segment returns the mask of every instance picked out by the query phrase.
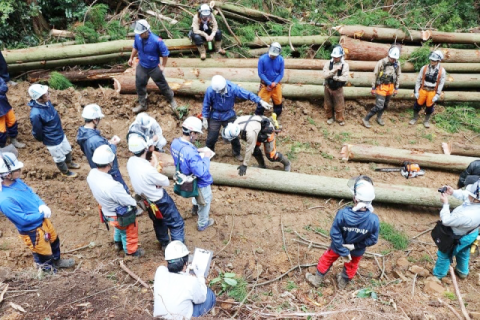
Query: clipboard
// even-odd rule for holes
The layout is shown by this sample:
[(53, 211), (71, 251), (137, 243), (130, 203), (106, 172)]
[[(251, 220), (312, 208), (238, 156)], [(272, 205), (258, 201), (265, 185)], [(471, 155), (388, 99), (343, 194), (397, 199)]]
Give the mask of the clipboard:
[(211, 261), (213, 257), (213, 251), (199, 248), (195, 248), (195, 249), (192, 261), (192, 266), (198, 266), (198, 268), (200, 272), (200, 274), (204, 274), (205, 279), (208, 275), (210, 270)]

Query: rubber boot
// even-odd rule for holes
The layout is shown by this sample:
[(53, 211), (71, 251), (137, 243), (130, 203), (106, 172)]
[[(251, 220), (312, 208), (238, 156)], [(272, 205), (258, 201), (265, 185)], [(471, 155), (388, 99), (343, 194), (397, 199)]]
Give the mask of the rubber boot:
[(425, 118), (423, 123), (425, 128), (430, 128), (430, 123), (429, 123), (431, 115), (432, 114), (427, 114), (426, 113)]
[(266, 168), (266, 166), (264, 158), (262, 154), (258, 155), (254, 155), (255, 158), (258, 163), (258, 167), (264, 169)]
[(115, 249), (118, 253), (119, 252), (123, 250), (123, 245), (121, 241), (115, 241), (114, 244)]
[(24, 143), (19, 142), (17, 138), (16, 137), (14, 138), (10, 138), (10, 141), (11, 143), (15, 148), (22, 149), (26, 147), (26, 144)]
[(202, 44), (203, 45), (198, 45), (197, 48), (200, 54), (200, 56), (201, 60), (205, 60), (206, 58), (206, 49), (204, 45)]
[(67, 165), (65, 161), (58, 163), (56, 163), (57, 167), (60, 171), (63, 177), (64, 176), (69, 178), (73, 178), (77, 177), (77, 173), (75, 173), (69, 170)]
[(332, 117), (333, 118), (329, 118), (327, 121), (327, 124), (330, 125), (334, 123), (335, 121), (336, 120)]
[(54, 260), (53, 263), (54, 267), (59, 268), (69, 268), (74, 266), (75, 265), (75, 261), (72, 259), (57, 259), (59, 260)]
[(412, 125), (416, 124), (417, 120), (418, 122), (419, 115), (419, 111), (415, 111), (415, 109), (413, 113), (413, 117), (409, 122), (409, 124)]
[(227, 54), (226, 53), (224, 49), (222, 47), (222, 42), (221, 40), (219, 41), (215, 41), (214, 46), (215, 51), (223, 55)]
[(289, 159), (287, 157), (283, 156), (280, 162), (281, 163), (284, 165), (284, 171), (289, 172), (291, 171), (291, 163)]
[(136, 114), (147, 110), (147, 106), (145, 105), (138, 105), (137, 107), (133, 108), (132, 112), (133, 111)]
[(369, 121), (371, 117), (375, 114), (374, 112), (370, 111), (366, 116), (366, 117), (362, 119), (363, 123), (366, 128), (371, 128), (371, 125)]
[(199, 206), (197, 205), (193, 205), (191, 211), (192, 216), (194, 216), (198, 215)]
[(336, 277), (338, 288), (341, 290), (345, 289), (348, 284), (349, 280), (343, 277), (342, 274), (343, 273), (338, 273)]
[(383, 120), (381, 119), (383, 114), (384, 110), (378, 111), (376, 120), (377, 122), (380, 126), (384, 126), (385, 124)]
[(323, 275), (318, 272), (315, 275), (310, 273), (306, 273), (306, 280), (315, 287), (318, 287), (322, 285), (324, 281), (324, 275)]
[(145, 250), (141, 248), (138, 248), (137, 251), (132, 254), (128, 254), (126, 255), (137, 257), (141, 257), (145, 255)]
[(71, 152), (66, 155), (66, 159), (65, 161), (69, 169), (79, 169), (80, 167), (80, 165), (76, 163), (73, 162), (72, 158), (72, 154)]

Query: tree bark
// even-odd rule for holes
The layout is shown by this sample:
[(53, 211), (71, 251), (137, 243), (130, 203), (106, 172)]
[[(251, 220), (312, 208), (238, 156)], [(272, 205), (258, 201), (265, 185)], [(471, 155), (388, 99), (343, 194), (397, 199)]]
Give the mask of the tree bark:
[(469, 145), (461, 143), (442, 143), (442, 148), (445, 154), (449, 155), (451, 154), (456, 155), (467, 156), (476, 157), (480, 157), (480, 146), (476, 145)]
[(241, 15), (246, 16), (246, 17), (261, 21), (274, 21), (280, 23), (291, 23), (291, 21), (287, 19), (267, 13), (257, 10), (244, 7), (237, 6), (229, 3), (224, 3), (219, 1), (215, 1), (215, 7), (221, 9), (225, 11), (229, 11)]
[(407, 150), (390, 148), (381, 146), (359, 145), (355, 145), (345, 144), (342, 148), (341, 154), (343, 160), (375, 162), (380, 163), (388, 163), (400, 166), (405, 161), (409, 161), (417, 164), (421, 167), (457, 171), (464, 171), (470, 163), (477, 159), (472, 157), (456, 156), (420, 152), (416, 151), (411, 151)]
[(75, 34), (73, 32), (65, 30), (51, 29), (49, 33), (50, 36), (54, 37), (69, 38), (73, 39), (75, 38)]
[[(344, 179), (281, 171), (249, 167), (246, 175), (242, 177), (238, 176), (237, 166), (223, 163), (210, 162), (210, 170), (215, 185), (225, 185), (246, 188), (285, 193), (302, 194), (309, 196), (333, 197), (335, 198), (352, 199), (352, 195), (350, 190), (347, 186), (348, 179)], [(402, 185), (395, 185), (379, 183), (375, 183), (375, 202), (393, 203), (409, 205), (441, 207), (441, 203), (438, 199), (438, 193), (436, 189), (413, 187)], [(175, 169), (171, 156), (163, 153), (160, 158), (163, 164), (163, 169), (162, 173), (172, 179)], [(460, 205), (459, 201), (452, 198), (454, 205)], [(275, 180), (275, 184), (270, 182)]]
[[(114, 76), (122, 74), (127, 68), (124, 66), (117, 66), (110, 69), (100, 69), (84, 70), (68, 71), (58, 72), (66, 77), (69, 81), (74, 82), (93, 81), (110, 79)], [(28, 81), (32, 83), (37, 82), (44, 81), (48, 81), (50, 78), (50, 71), (37, 71), (28, 74)]]
[(332, 36), (333, 37), (325, 36), (299, 36), (291, 37), (285, 36), (263, 37), (257, 37), (252, 41), (245, 44), (246, 45), (253, 48), (256, 47), (265, 47), (273, 42), (277, 42), (283, 46), (291, 44), (295, 46), (310, 45), (316, 45), (329, 44), (340, 41), (340, 37)]

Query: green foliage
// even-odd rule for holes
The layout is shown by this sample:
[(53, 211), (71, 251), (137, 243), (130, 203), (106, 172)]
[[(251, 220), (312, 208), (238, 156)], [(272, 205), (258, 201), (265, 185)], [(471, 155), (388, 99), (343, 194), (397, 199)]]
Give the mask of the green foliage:
[(126, 28), (122, 26), (120, 21), (116, 20), (117, 21), (112, 21), (106, 25), (107, 33), (110, 37), (110, 40), (115, 40), (124, 39), (127, 35), (127, 30)]
[(108, 6), (104, 4), (97, 4), (93, 6), (92, 6), (89, 11), (88, 10), (87, 17), (88, 21), (92, 23), (94, 29), (98, 30), (102, 28), (106, 25), (106, 18), (108, 11)]
[(455, 133), (461, 130), (470, 130), (477, 133), (480, 133), (480, 111), (466, 104), (454, 107), (447, 107), (444, 112), (435, 114), (436, 126), (450, 133)]
[(429, 45), (431, 42), (430, 40), (426, 42), (421, 47), (413, 51), (408, 60), (408, 61), (413, 63), (415, 71), (419, 71), (424, 65), (429, 64), (429, 56), (431, 51)]
[(378, 295), (370, 288), (365, 288), (360, 290), (359, 290), (357, 294), (357, 297), (362, 298), (371, 298), (375, 300), (379, 299), (378, 298)]
[(447, 291), (445, 293), (444, 291), (444, 296), (449, 299), (453, 301), (457, 300), (456, 297), (456, 296), (453, 292)]
[(64, 90), (68, 88), (73, 87), (73, 85), (68, 79), (58, 72), (53, 72), (50, 74), (50, 78), (48, 81), (49, 86), (54, 89), (59, 90)]
[(294, 289), (298, 288), (298, 287), (295, 282), (290, 280), (290, 282), (289, 280), (286, 286), (286, 290), (288, 291), (292, 291)]
[(409, 240), (407, 235), (403, 232), (398, 230), (396, 230), (394, 226), (388, 223), (384, 222), (380, 222), (380, 237), (381, 237), (392, 244), (395, 249), (400, 250), (404, 250), (407, 248)]
[(177, 108), (177, 111), (179, 115), (179, 119), (181, 120), (184, 116), (188, 115), (189, 109), (189, 107), (187, 106), (181, 106)]
[(221, 289), (219, 295), (227, 291), (227, 295), (231, 297), (237, 301), (242, 301), (245, 297), (247, 293), (246, 286), (247, 288), (247, 283), (244, 279), (240, 277), (236, 277), (236, 273), (224, 273), (220, 272), (219, 276), (210, 281), (210, 285), (215, 285)]
[(82, 44), (85, 43), (95, 43), (99, 41), (99, 35), (95, 29), (94, 28), (93, 24), (89, 22), (87, 22), (83, 25), (79, 25), (79, 26), (75, 28), (74, 33), (75, 31), (75, 39), (76, 43)]

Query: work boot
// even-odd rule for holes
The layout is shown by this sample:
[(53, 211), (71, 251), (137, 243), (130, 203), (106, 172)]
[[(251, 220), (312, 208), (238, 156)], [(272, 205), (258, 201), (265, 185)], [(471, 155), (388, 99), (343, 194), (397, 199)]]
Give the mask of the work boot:
[(240, 154), (233, 154), (234, 158), (239, 161), (240, 161), (240, 162), (244, 160), (244, 157)]
[(371, 125), (369, 121), (371, 117), (375, 114), (375, 113), (371, 111), (365, 116), (366, 117), (362, 119), (363, 123), (366, 128), (371, 128)]
[(344, 123), (346, 122), (343, 121), (339, 122), (340, 127), (341, 126), (344, 126), (346, 124)]
[(114, 243), (114, 247), (117, 252), (119, 252), (123, 250), (123, 245), (121, 241), (115, 241)]
[(222, 47), (222, 42), (221, 40), (219, 41), (215, 41), (214, 46), (215, 51), (223, 55), (227, 54), (226, 53), (224, 49)]
[(138, 105), (137, 107), (133, 108), (132, 112), (133, 111), (136, 114), (147, 110), (147, 106), (145, 105)]
[(59, 259), (53, 261), (53, 266), (56, 268), (69, 268), (74, 266), (75, 265), (75, 261), (72, 259)]
[(266, 166), (264, 158), (262, 154), (258, 155), (254, 155), (255, 158), (258, 163), (258, 167), (264, 169), (266, 168)]
[(334, 120), (333, 116), (331, 119), (330, 117), (327, 121), (328, 126), (329, 125), (333, 124), (335, 120)]
[(281, 161), (279, 162), (282, 163), (284, 166), (284, 171), (289, 172), (291, 171), (291, 163), (289, 159), (287, 157), (283, 156)]
[(378, 117), (378, 115), (376, 120), (377, 122), (380, 126), (384, 126), (385, 124), (381, 117)]
[(306, 273), (306, 280), (315, 287), (317, 287), (317, 288), (323, 284), (324, 280), (324, 275), (323, 275), (318, 272), (315, 275), (310, 273)]
[(172, 98), (169, 102), (171, 108), (174, 113), (176, 113), (177, 112), (177, 108), (178, 106), (175, 99), (172, 96)]
[(15, 148), (22, 149), (26, 147), (26, 144), (24, 143), (19, 142), (17, 138), (16, 137), (14, 138), (10, 138), (10, 141), (11, 143)]
[(69, 170), (67, 165), (65, 161), (58, 163), (56, 163), (57, 167), (60, 171), (63, 177), (64, 176), (69, 178), (73, 178), (77, 177), (77, 173), (75, 173)]
[(138, 248), (137, 251), (132, 254), (126, 254), (128, 255), (136, 257), (141, 257), (145, 255), (145, 250), (141, 248)]
[(456, 275), (461, 279), (465, 279), (469, 276), (461, 272), (455, 267), (454, 270), (455, 275)]
[(193, 205), (191, 211), (192, 216), (194, 216), (198, 215), (199, 206), (197, 205)]
[(201, 60), (205, 60), (206, 58), (206, 49), (204, 45), (202, 44), (203, 45), (198, 45), (197, 48), (200, 54), (200, 56)]
[(427, 114), (426, 113), (425, 118), (423, 123), (425, 128), (430, 128), (430, 124), (429, 122), (431, 115), (432, 114)]
[(419, 117), (419, 113), (418, 111), (414, 111), (413, 116), (413, 117), (409, 122), (410, 126), (411, 125), (417, 124), (415, 123), (417, 122)]
[(72, 154), (71, 152), (66, 155), (66, 159), (65, 161), (69, 169), (79, 169), (80, 167), (80, 165), (76, 163), (73, 162), (72, 158)]
[(336, 276), (338, 287), (341, 290), (345, 289), (348, 284), (349, 280), (343, 277), (342, 274), (343, 273), (338, 273)]
[(215, 223), (214, 219), (210, 218), (209, 219), (206, 225), (201, 227), (199, 226), (197, 226), (197, 230), (199, 231), (203, 231), (207, 228), (211, 226)]

